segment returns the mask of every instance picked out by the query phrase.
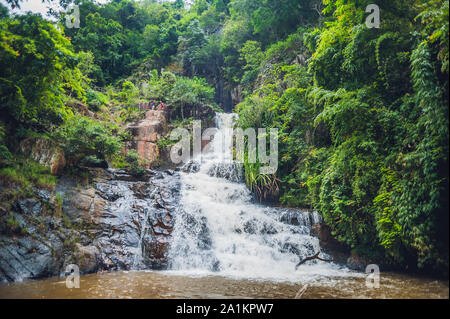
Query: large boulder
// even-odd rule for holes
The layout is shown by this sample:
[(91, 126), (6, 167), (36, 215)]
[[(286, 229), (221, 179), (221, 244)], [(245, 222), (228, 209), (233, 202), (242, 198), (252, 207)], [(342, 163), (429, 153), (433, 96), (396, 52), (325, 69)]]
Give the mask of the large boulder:
[(63, 255), (64, 245), (61, 237), (57, 235), (57, 232), (51, 231), (44, 233), (40, 231), (34, 226), (35, 222), (39, 222), (44, 227), (48, 227), (49, 220), (42, 218), (34, 219), (20, 214), (14, 213), (13, 215), (18, 227), (13, 234), (3, 231), (0, 232), (0, 282), (15, 281), (22, 281), (28, 279), (36, 279), (59, 275), (63, 262)]
[[(53, 193), (35, 188), (34, 197), (19, 200), (9, 208), (0, 207), (0, 282), (11, 282), (62, 275), (69, 264), (77, 264), (83, 274), (106, 270), (157, 269), (168, 269), (167, 253), (174, 224), (174, 217), (178, 212), (180, 193), (180, 174), (174, 171), (158, 172), (149, 171), (149, 178), (145, 181), (135, 181), (125, 178), (115, 170), (89, 169), (89, 183), (82, 186), (73, 177), (61, 176)], [(49, 210), (50, 206), (55, 204), (56, 193), (63, 200), (60, 212)]]
[(23, 199), (25, 200), (20, 200), (15, 203), (16, 206), (16, 210), (26, 215), (29, 215), (38, 216), (42, 214), (42, 206), (40, 201), (33, 199)]
[(360, 271), (364, 271), (369, 262), (367, 259), (360, 256), (356, 254), (352, 254), (347, 260), (346, 263), (347, 267), (348, 267), (351, 269)]
[(126, 149), (135, 149), (142, 159), (146, 159), (148, 168), (160, 158), (160, 151), (157, 142), (167, 131), (167, 115), (165, 111), (150, 110), (147, 111), (143, 120), (128, 125), (128, 128), (134, 137), (132, 143), (128, 144)]
[(99, 249), (95, 246), (83, 246), (77, 243), (76, 246), (75, 258), (81, 274), (92, 273), (97, 271), (99, 267), (99, 258), (100, 254)]
[(53, 141), (46, 138), (30, 138), (23, 140), (20, 144), (20, 149), (25, 155), (30, 157), (34, 160), (38, 162), (42, 165), (48, 167), (53, 175), (61, 175), (66, 165), (66, 161), (63, 150), (55, 145)]
[(178, 206), (180, 186), (178, 173), (173, 172), (155, 172), (148, 181), (129, 181), (121, 179), (108, 181), (98, 181), (95, 186), (97, 196), (103, 198), (110, 198), (103, 209), (103, 214), (98, 220), (99, 224), (95, 227), (98, 231), (94, 240), (95, 245), (100, 248), (100, 265), (103, 270), (155, 269), (166, 269), (168, 265), (167, 256), (169, 241), (174, 225), (174, 217)]

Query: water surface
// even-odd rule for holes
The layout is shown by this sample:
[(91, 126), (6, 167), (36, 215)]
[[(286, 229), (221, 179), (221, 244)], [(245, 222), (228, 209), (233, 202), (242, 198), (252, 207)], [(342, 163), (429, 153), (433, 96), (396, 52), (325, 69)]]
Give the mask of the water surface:
[[(129, 299), (133, 298), (144, 299), (182, 299), (249, 298), (256, 299), (260, 298), (289, 299), (294, 298), (297, 293), (306, 283), (236, 279), (219, 276), (189, 276), (168, 272), (137, 271), (135, 272), (118, 272), (93, 274), (80, 277), (80, 289), (67, 289), (64, 278), (53, 278), (42, 280), (32, 280), (21, 283), (0, 284), (0, 298), (32, 298), (83, 299), (98, 298)], [(448, 282), (390, 273), (381, 273), (380, 288), (376, 289), (367, 289), (364, 276), (330, 277), (317, 278), (309, 281), (307, 290), (302, 297), (306, 299), (339, 298), (365, 299), (370, 298), (449, 298), (449, 291)]]

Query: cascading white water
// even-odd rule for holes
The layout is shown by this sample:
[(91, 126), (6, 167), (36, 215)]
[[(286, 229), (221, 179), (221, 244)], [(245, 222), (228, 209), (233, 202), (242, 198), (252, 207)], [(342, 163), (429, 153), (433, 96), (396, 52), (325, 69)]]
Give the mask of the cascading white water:
[(306, 211), (300, 215), (302, 222), (297, 226), (290, 225), (280, 220), (281, 209), (267, 207), (253, 203), (251, 194), (244, 182), (238, 182), (243, 170), (237, 165), (233, 165), (231, 152), (233, 124), (236, 114), (217, 114), (217, 123), (218, 131), (211, 143), (209, 152), (203, 155), (197, 172), (189, 173), (182, 173), (181, 210), (176, 218), (169, 255), (169, 260), (172, 270), (188, 274), (198, 275), (211, 274), (252, 279), (302, 281), (325, 276), (343, 276), (350, 275), (349, 271), (335, 264), (318, 261), (308, 262), (296, 271), (295, 266), (301, 258), (313, 255), (320, 250), (318, 239), (310, 235), (311, 225), (319, 218), (318, 214), (312, 214)]

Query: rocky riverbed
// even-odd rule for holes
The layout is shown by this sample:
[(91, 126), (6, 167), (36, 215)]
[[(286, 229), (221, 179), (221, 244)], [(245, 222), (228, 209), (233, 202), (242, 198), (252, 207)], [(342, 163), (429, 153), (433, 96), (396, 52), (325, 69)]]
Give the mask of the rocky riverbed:
[[(148, 170), (147, 175), (139, 179), (119, 170), (89, 169), (89, 181), (86, 186), (80, 185), (77, 179), (66, 177), (61, 178), (54, 192), (36, 188), (35, 197), (17, 201), (12, 212), (0, 211), (2, 215), (10, 214), (9, 218), (17, 222), (17, 228), (12, 234), (3, 223), (0, 233), (0, 281), (18, 281), (63, 275), (68, 264), (78, 264), (81, 273), (91, 273), (103, 270), (154, 269), (167, 269), (167, 255), (168, 243), (173, 226), (173, 217), (179, 198), (179, 178), (174, 171), (159, 172)], [(47, 213), (56, 205), (57, 197), (62, 199), (61, 214)]]
[[(168, 268), (168, 251), (176, 214), (180, 212), (180, 172), (171, 170), (163, 171), (147, 170), (145, 176), (137, 178), (121, 170), (90, 168), (87, 180), (82, 184), (78, 178), (64, 176), (60, 178), (55, 190), (35, 189), (35, 196), (17, 201), (10, 212), (4, 211), (0, 212), (6, 218), (13, 219), (18, 226), (14, 233), (7, 229), (4, 223), (0, 224), (0, 282), (13, 282), (64, 275), (67, 265), (78, 264), (81, 274), (109, 271), (140, 269), (164, 270)], [(320, 222), (320, 216), (316, 213), (292, 209), (273, 208), (279, 215), (280, 221), (293, 226), (311, 229), (311, 233), (319, 238), (321, 244), (328, 253), (334, 252), (345, 263), (348, 256), (337, 253), (338, 249), (326, 250), (327, 247), (336, 248), (327, 228)], [(58, 198), (61, 202), (60, 212), (56, 209)], [(207, 233), (203, 242), (208, 243)]]

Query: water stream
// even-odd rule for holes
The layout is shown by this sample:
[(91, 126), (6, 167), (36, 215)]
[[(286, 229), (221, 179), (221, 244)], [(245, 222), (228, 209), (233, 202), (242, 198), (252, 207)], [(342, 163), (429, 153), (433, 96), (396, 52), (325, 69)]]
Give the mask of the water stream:
[[(196, 158), (186, 166), (180, 174), (181, 188), (178, 207), (173, 211), (174, 227), (170, 237), (167, 260), (169, 271), (149, 271), (145, 260), (146, 250), (156, 226), (148, 223), (150, 213), (157, 202), (151, 200), (164, 184), (170, 184), (170, 180), (160, 179), (148, 196), (137, 203), (145, 208), (141, 219), (135, 224), (140, 225), (136, 235), (119, 242), (121, 248), (131, 252), (130, 262), (132, 271), (105, 272), (82, 276), (79, 289), (67, 289), (63, 277), (41, 280), (30, 280), (20, 283), (0, 284), (0, 298), (293, 298), (299, 289), (309, 284), (303, 298), (449, 298), (448, 282), (391, 273), (381, 273), (379, 289), (371, 289), (366, 286), (366, 274), (348, 269), (338, 264), (316, 260), (305, 263), (296, 270), (295, 266), (301, 259), (319, 252), (325, 258), (330, 257), (321, 249), (318, 238), (311, 235), (312, 225), (321, 221), (321, 216), (315, 212), (268, 207), (257, 203), (243, 181), (242, 167), (232, 161), (231, 144), (233, 123), (235, 119), (234, 114), (217, 114), (218, 131), (209, 146), (209, 151)], [(111, 207), (119, 224), (129, 225), (130, 206), (132, 193), (118, 200)], [(126, 248), (123, 243), (134, 243)], [(135, 246), (134, 236), (139, 241)], [(130, 190), (118, 182), (125, 189)]]
[(282, 219), (284, 213), (281, 209), (268, 207), (255, 203), (249, 190), (241, 180), (242, 168), (233, 162), (231, 149), (234, 114), (217, 114), (218, 131), (211, 143), (209, 152), (196, 159), (193, 172), (182, 173), (182, 197), (181, 201), (182, 211), (177, 215), (172, 236), (173, 240), (169, 253), (171, 268), (179, 273), (188, 274), (218, 274), (232, 278), (249, 279), (281, 280), (294, 282), (311, 280), (325, 276), (361, 276), (335, 264), (319, 261), (312, 261), (295, 270), (295, 266), (301, 258), (313, 255), (321, 250), (318, 239), (310, 234), (312, 225), (321, 220), (319, 215), (308, 211), (300, 212), (301, 225), (292, 225), (285, 223)]

